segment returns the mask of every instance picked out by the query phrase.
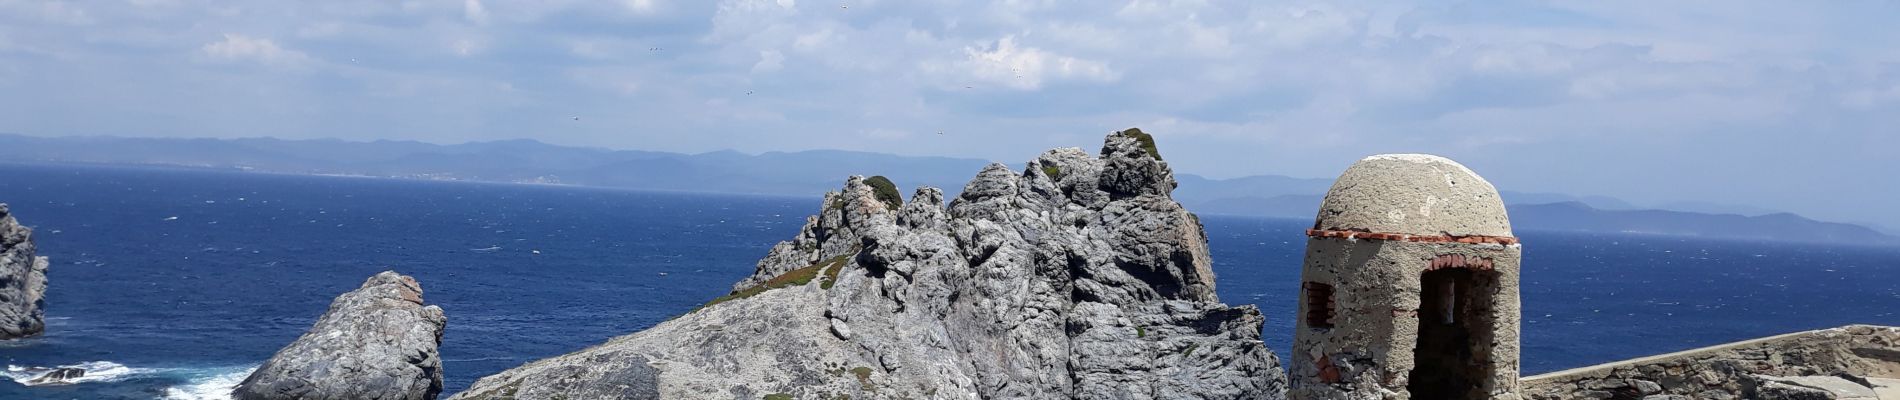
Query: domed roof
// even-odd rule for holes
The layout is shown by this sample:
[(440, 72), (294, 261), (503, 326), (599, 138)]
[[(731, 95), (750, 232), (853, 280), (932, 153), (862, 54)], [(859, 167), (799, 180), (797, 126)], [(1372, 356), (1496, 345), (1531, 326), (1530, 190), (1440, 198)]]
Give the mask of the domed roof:
[(1348, 168), (1336, 181), (1327, 194), (1317, 217), (1316, 228), (1321, 230), (1459, 236), (1511, 236), (1508, 216), (1498, 192), (1491, 184), (1463, 165), (1443, 157), (1420, 154), (1386, 154), (1367, 157)]

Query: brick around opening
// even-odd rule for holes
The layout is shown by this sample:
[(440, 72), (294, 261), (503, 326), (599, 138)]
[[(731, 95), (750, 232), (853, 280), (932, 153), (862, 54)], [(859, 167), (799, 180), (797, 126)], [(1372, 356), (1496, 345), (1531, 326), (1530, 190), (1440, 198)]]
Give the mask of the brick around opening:
[(1334, 326), (1333, 320), (1335, 316), (1334, 288), (1332, 285), (1314, 282), (1306, 282), (1303, 287), (1306, 294), (1307, 310), (1307, 326), (1314, 328), (1330, 328)]

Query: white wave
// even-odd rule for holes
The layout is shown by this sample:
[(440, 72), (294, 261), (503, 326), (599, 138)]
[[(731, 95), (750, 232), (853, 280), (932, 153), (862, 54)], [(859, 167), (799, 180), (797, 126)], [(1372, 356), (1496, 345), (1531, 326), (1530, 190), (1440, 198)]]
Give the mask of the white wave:
[[(135, 375), (153, 373), (154, 369), (138, 368), (131, 368), (124, 365), (107, 361), (93, 361), (70, 365), (63, 365), (51, 368), (43, 367), (26, 367), (15, 365), (9, 365), (0, 375), (26, 386), (74, 384), (93, 382), (113, 382), (126, 379)], [(32, 383), (32, 380), (59, 368), (77, 368), (85, 371), (82, 377), (50, 383)]]
[(256, 366), (244, 367), (219, 369), (214, 373), (192, 378), (187, 384), (166, 388), (163, 398), (169, 400), (230, 400), (232, 390), (255, 370)]

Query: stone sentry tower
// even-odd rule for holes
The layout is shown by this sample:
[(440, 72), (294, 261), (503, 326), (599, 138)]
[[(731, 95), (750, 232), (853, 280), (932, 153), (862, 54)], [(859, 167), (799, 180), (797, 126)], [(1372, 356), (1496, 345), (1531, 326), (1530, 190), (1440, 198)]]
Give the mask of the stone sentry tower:
[(1375, 155), (1355, 163), (1341, 175), (1326, 195), (1307, 244), (1295, 342), (1288, 358), (1291, 399), (1518, 399), (1520, 307), (1518, 294), (1520, 247), (1512, 234), (1504, 206), (1495, 187), (1462, 165), (1442, 157), (1413, 154)]

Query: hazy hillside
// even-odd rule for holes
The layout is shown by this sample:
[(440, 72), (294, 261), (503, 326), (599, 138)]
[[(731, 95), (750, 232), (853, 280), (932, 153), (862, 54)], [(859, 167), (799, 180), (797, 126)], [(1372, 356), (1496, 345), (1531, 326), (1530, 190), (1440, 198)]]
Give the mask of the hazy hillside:
[(1731, 214), (1710, 214), (1657, 210), (1598, 210), (1579, 202), (1533, 205), (1516, 205), (1508, 207), (1514, 226), (1535, 229), (1610, 232), (1624, 232), (1746, 239), (1867, 244), (1896, 243), (1895, 238), (1866, 227), (1849, 224), (1816, 221), (1789, 213), (1779, 213), (1757, 216), (1747, 216)]
[[(834, 188), (848, 175), (886, 175), (905, 188), (927, 185), (942, 188), (953, 197), (989, 160), (900, 156), (876, 153), (828, 150), (747, 154), (730, 151), (693, 154), (557, 146), (527, 139), (444, 145), (407, 141), (286, 140), (266, 138), (234, 139), (165, 139), (94, 137), (47, 138), (0, 134), (0, 161), (158, 165), (311, 174), (335, 174), (424, 179), (563, 184), (655, 190), (807, 196), (815, 196)], [(1814, 221), (1791, 214), (1708, 202), (1681, 202), (1679, 211), (1647, 210), (1611, 197), (1502, 191), (1517, 228), (1650, 233), (1787, 240), (1830, 240), (1859, 237), (1891, 242), (1893, 238), (1862, 226)], [(1179, 185), (1174, 197), (1198, 213), (1311, 219), (1332, 180), (1267, 175), (1215, 180), (1191, 174), (1177, 174)]]
[[(1864, 226), (1817, 221), (1788, 213), (1777, 213), (1758, 216), (1701, 213), (1666, 210), (1608, 210), (1596, 208), (1579, 201), (1548, 203), (1514, 202), (1509, 192), (1504, 192), (1507, 207), (1514, 229), (1604, 232), (1621, 232), (1697, 236), (1701, 237), (1806, 242), (1832, 242), (1874, 244), (1900, 244), (1900, 239)], [(1309, 220), (1315, 217), (1323, 195), (1283, 195), (1264, 198), (1225, 198), (1189, 204), (1190, 209), (1209, 214), (1248, 215)]]

